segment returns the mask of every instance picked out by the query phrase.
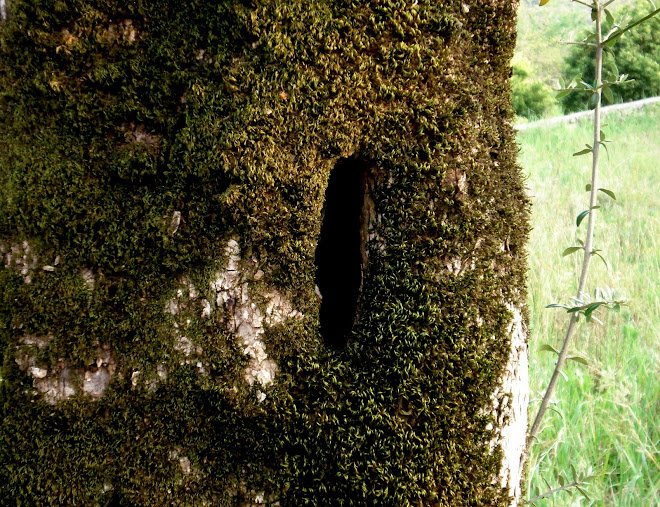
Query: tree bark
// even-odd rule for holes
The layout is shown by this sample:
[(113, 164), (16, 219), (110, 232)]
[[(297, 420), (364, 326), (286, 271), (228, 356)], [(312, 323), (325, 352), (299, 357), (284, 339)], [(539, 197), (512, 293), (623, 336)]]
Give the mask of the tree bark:
[(508, 81), (515, 38), (515, 1), (484, 0), (470, 2), (212, 1), (12, 0), (0, 29), (0, 316), (1, 377), (0, 497), (27, 504), (244, 505), (518, 505), (521, 501), (528, 402), (524, 246), (528, 234), (528, 203), (517, 165)]

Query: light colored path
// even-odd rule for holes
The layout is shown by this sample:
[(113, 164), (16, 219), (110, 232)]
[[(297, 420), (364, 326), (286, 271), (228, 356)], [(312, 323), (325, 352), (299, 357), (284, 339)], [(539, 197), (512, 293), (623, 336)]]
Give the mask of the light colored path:
[[(515, 125), (515, 128), (520, 131), (532, 128), (544, 126), (550, 126), (562, 123), (573, 123), (583, 118), (591, 117), (594, 111), (590, 110), (571, 114), (563, 116), (540, 120), (532, 122)], [(653, 103), (660, 102), (660, 97), (654, 97), (635, 101), (603, 107), (601, 111), (603, 115), (616, 111), (642, 108)]]

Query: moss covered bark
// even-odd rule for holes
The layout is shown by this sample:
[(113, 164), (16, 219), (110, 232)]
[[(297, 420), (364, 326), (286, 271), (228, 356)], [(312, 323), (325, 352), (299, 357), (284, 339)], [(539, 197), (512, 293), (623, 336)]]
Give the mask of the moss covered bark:
[[(7, 20), (0, 25), (0, 281), (0, 352), (3, 362), (0, 387), (0, 496), (5, 504), (218, 505), (279, 501), (281, 505), (508, 505), (510, 492), (497, 481), (502, 452), (490, 445), (496, 434), (491, 398), (509, 355), (510, 306), (523, 306), (528, 204), (515, 159), (508, 81), (515, 38), (515, 3), (508, 0), (420, 2), (133, 0), (9, 0)], [(338, 161), (350, 156), (367, 161), (373, 210), (357, 316), (345, 348), (326, 347), (319, 333), (314, 257), (329, 174)]]

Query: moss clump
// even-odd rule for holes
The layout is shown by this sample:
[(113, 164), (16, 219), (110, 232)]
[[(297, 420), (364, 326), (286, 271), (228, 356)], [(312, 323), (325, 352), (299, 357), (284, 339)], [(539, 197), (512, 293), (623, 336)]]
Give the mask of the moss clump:
[[(233, 504), (261, 494), (284, 505), (504, 505), (508, 494), (494, 482), (501, 456), (490, 450), (490, 398), (509, 353), (507, 327), (512, 318), (504, 303), (523, 304), (528, 205), (515, 159), (508, 81), (514, 40), (515, 3), (500, 0), (431, 2), (253, 1), (13, 0), (0, 31), (0, 244), (4, 258), (14, 248), (13, 261), (0, 270), (0, 347), (4, 362), (0, 387), (0, 498), (28, 504)], [(326, 349), (318, 331), (318, 303), (314, 290), (314, 256), (329, 173), (339, 160), (350, 156), (369, 161), (374, 214), (357, 318), (345, 349)], [(279, 370), (264, 402), (242, 379), (247, 360), (238, 337), (226, 324), (231, 302), (217, 305), (208, 288), (228, 260), (224, 247), (233, 237), (239, 239), (241, 272), (254, 274), (249, 297), (264, 309), (272, 289), (286, 297), (300, 317), (265, 326), (264, 343)], [(52, 370), (91, 371), (99, 346), (111, 350), (117, 368), (101, 400), (78, 393), (52, 406), (32, 388), (33, 378), (15, 362), (16, 349), (32, 345), (37, 363)], [(187, 357), (172, 325), (183, 322), (187, 340), (200, 349), (201, 367)], [(178, 298), (176, 316), (163, 311), (187, 283), (203, 293)], [(37, 263), (15, 264), (25, 241)], [(202, 297), (214, 307), (210, 317), (200, 317)], [(156, 380), (140, 384), (139, 374)], [(168, 372), (158, 378), (156, 364)]]

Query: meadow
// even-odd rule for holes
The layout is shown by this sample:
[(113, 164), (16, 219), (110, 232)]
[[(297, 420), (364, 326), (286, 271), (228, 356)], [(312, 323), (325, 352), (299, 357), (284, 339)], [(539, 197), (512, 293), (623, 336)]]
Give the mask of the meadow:
[[(619, 312), (598, 313), (603, 324), (581, 322), (573, 341), (572, 354), (586, 358), (589, 364), (569, 361), (536, 443), (532, 446), (528, 469), (528, 499), (562, 484), (561, 474), (570, 483), (573, 468), (580, 474), (595, 476), (584, 489), (591, 501), (574, 489), (556, 493), (552, 498), (541, 500), (536, 505), (591, 505), (640, 507), (660, 505), (660, 104), (639, 111), (609, 114), (604, 120), (610, 156), (603, 153), (600, 186), (614, 191), (616, 200), (601, 192), (595, 232), (595, 242), (610, 266), (594, 257), (587, 285), (592, 295), (596, 287), (611, 287), (631, 301)], [(584, 189), (590, 178), (590, 156), (571, 156), (593, 138), (589, 120), (573, 124), (532, 128), (518, 133), (519, 162), (526, 176), (529, 195), (533, 203), (532, 230), (528, 247), (529, 275), (531, 414), (533, 418), (557, 357), (551, 352), (539, 350), (544, 343), (559, 349), (567, 321), (565, 310), (544, 308), (554, 302), (568, 303), (575, 293), (581, 260), (580, 255), (561, 256), (563, 250), (585, 236), (586, 219), (577, 230), (575, 217), (588, 206), (588, 194)]]

